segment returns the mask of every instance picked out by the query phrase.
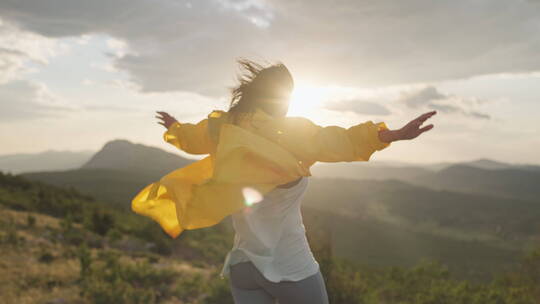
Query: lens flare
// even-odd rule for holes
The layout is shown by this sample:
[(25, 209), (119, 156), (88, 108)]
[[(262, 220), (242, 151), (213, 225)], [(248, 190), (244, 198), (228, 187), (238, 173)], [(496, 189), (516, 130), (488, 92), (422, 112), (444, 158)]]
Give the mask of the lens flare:
[(244, 201), (245, 205), (249, 207), (261, 201), (262, 201), (263, 197), (261, 193), (255, 189), (250, 187), (246, 187), (242, 189), (242, 193), (244, 197)]

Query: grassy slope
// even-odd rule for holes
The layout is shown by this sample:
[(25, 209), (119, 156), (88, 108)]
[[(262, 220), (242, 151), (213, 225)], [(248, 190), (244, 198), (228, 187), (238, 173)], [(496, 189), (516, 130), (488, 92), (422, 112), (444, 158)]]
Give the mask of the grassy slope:
[[(448, 264), (458, 275), (485, 279), (489, 274), (512, 266), (524, 247), (523, 243), (514, 244), (503, 238), (509, 236), (516, 237), (534, 231), (534, 220), (540, 213), (540, 208), (527, 201), (516, 207), (515, 201), (446, 191), (437, 191), (410, 185), (396, 180), (382, 181), (358, 181), (343, 179), (313, 179), (304, 201), (305, 206), (320, 210), (321, 215), (311, 219), (306, 215), (307, 227), (331, 220), (333, 224), (333, 241), (336, 255), (365, 264), (412, 266), (423, 258), (436, 259)], [(114, 189), (115, 194), (105, 191), (99, 192), (99, 196), (129, 204), (128, 198), (141, 182), (143, 177), (119, 171), (110, 175), (107, 170), (75, 170), (62, 173), (43, 173), (39, 179), (64, 184), (68, 181), (72, 185), (90, 192), (107, 187)], [(229, 247), (232, 231), (224, 225), (220, 228), (186, 232), (180, 241), (174, 243), (177, 252), (183, 252), (185, 256), (193, 255), (193, 248), (197, 248), (194, 255), (207, 254), (214, 262), (219, 263)], [(30, 175), (31, 179), (38, 175)]]
[[(111, 234), (99, 235), (80, 224), (74, 223), (77, 233), (92, 246), (92, 276), (82, 284), (75, 246), (70, 240), (70, 230), (65, 230), (65, 219), (59, 222), (58, 218), (32, 213), (37, 220), (33, 226), (28, 224), (28, 211), (7, 210), (4, 206), (52, 213), (62, 219), (61, 210), (82, 204), (102, 208), (106, 205), (73, 191), (27, 181), (17, 177), (2, 176), (0, 187), (0, 249), (4, 262), (0, 264), (0, 278), (4, 278), (0, 299), (9, 303), (31, 303), (62, 299), (69, 302), (91, 302), (106, 295), (109, 300), (128, 293), (131, 297), (122, 303), (135, 303), (131, 300), (149, 297), (161, 303), (231, 303), (227, 286), (216, 275), (225, 252), (230, 248), (231, 230), (226, 223), (213, 228), (186, 232), (178, 242), (172, 242), (173, 256), (157, 255), (147, 245), (163, 234), (146, 233), (157, 228), (155, 224), (141, 217), (114, 209), (109, 210), (115, 217), (114, 230), (118, 230), (115, 237)], [(515, 260), (518, 254), (486, 243), (463, 242), (450, 238), (420, 233), (398, 225), (351, 213), (347, 216), (308, 207), (304, 209), (306, 224), (313, 249), (329, 250), (324, 245), (335, 241), (334, 252), (371, 267), (379, 265), (414, 265), (424, 256), (439, 259), (453, 267), (456, 262), (458, 271), (469, 270), (480, 271), (482, 275), (491, 270), (498, 271)], [(435, 269), (441, 276), (420, 270), (404, 271), (405, 279), (400, 279), (393, 270), (378, 272), (365, 271), (357, 272), (352, 264), (344, 264), (345, 268), (332, 271), (328, 292), (334, 298), (349, 295), (342, 300), (333, 303), (380, 303), (375, 297), (385, 297), (387, 288), (398, 288), (396, 296), (414, 298), (427, 292), (438, 294), (452, 286), (452, 293), (478, 293), (473, 289), (462, 289), (462, 283), (447, 280), (443, 269)], [(424, 279), (412, 287), (421, 289), (413, 292), (401, 281), (414, 283), (418, 273)], [(119, 254), (123, 263), (110, 262), (111, 251)], [(457, 273), (473, 278), (484, 278), (475, 272)], [(383, 281), (368, 287), (372, 275)], [(486, 295), (492, 294), (487, 285), (482, 285)], [(367, 288), (364, 299), (359, 288)], [(79, 291), (85, 291), (83, 298), (77, 298)], [(502, 284), (497, 290), (508, 293)], [(517, 286), (525, 286), (524, 282), (517, 280)], [(436, 281), (439, 287), (428, 287)], [(527, 295), (524, 288), (519, 294)], [(56, 204), (40, 205), (52, 201)], [(92, 209), (81, 208), (85, 213)], [(191, 257), (184, 255), (189, 250)], [(404, 303), (419, 303), (415, 300)], [(348, 279), (351, 274), (355, 279)]]
[[(63, 303), (93, 303), (95, 298), (81, 297), (82, 285), (80, 277), (80, 264), (76, 253), (78, 246), (64, 242), (60, 219), (37, 213), (31, 212), (10, 210), (0, 206), (0, 250), (1, 254), (0, 265), (0, 303), (48, 303), (48, 301), (59, 301)], [(170, 270), (175, 278), (167, 284), (165, 296), (161, 299), (159, 303), (192, 303), (192, 301), (184, 302), (179, 298), (191, 298), (196, 304), (198, 295), (186, 295), (186, 289), (178, 290), (178, 285), (186, 278), (199, 275), (203, 278), (216, 278), (217, 268), (206, 265), (202, 267), (195, 267), (193, 263), (179, 258), (171, 258), (146, 251), (125, 251), (126, 245), (136, 240), (127, 235), (123, 235), (120, 240), (112, 241), (106, 237), (99, 236), (83, 229), (87, 239), (91, 238), (94, 248), (89, 249), (94, 260), (99, 256), (112, 251), (120, 253), (123, 264), (138, 265), (138, 263), (150, 263), (150, 269), (158, 270), (165, 269)], [(35, 219), (35, 224), (31, 226), (27, 225), (29, 215)], [(16, 241), (7, 234), (15, 233)]]

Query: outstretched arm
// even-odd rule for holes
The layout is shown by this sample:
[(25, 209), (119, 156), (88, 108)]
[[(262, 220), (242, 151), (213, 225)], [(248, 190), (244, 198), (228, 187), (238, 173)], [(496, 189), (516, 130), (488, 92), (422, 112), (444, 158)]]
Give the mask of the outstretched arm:
[(196, 124), (178, 122), (174, 117), (165, 112), (157, 112), (157, 113), (162, 116), (156, 116), (160, 121), (157, 123), (164, 126), (167, 130), (163, 135), (165, 141), (186, 152), (192, 154), (206, 154), (210, 153), (212, 144), (207, 132), (208, 120), (204, 119)]
[[(389, 129), (384, 122), (379, 122), (367, 121), (348, 128), (333, 125), (329, 126), (321, 126), (314, 123), (307, 118), (299, 117), (286, 117), (281, 122), (277, 122), (274, 128), (267, 128), (268, 137), (272, 138), (294, 154), (300, 159), (307, 161), (309, 163), (318, 161), (323, 162), (335, 162), (368, 161), (373, 153), (384, 149), (390, 145), (390, 140), (384, 143), (379, 136), (379, 132)], [(388, 137), (394, 137), (394, 131), (387, 133), (381, 133), (384, 140)]]
[(373, 153), (387, 148), (395, 141), (415, 138), (420, 134), (432, 128), (432, 124), (419, 129), (423, 122), (437, 112), (433, 111), (423, 114), (399, 129), (392, 130), (383, 122), (367, 121), (348, 128), (344, 128), (337, 126), (329, 126), (323, 127), (315, 124), (307, 119), (299, 117), (287, 117), (274, 128), (267, 128), (268, 136), (281, 144), (302, 159), (313, 161), (334, 162), (369, 161)]

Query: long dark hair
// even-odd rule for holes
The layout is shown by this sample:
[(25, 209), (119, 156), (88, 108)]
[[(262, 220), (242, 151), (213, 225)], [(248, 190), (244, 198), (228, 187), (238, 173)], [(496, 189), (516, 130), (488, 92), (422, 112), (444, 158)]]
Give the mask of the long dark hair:
[(280, 62), (264, 66), (254, 61), (243, 58), (236, 61), (240, 66), (241, 72), (238, 76), (239, 84), (231, 89), (232, 96), (230, 104), (229, 113), (233, 114), (233, 122), (236, 124), (239, 114), (252, 113), (258, 108), (264, 108), (263, 102), (265, 98), (278, 98), (286, 96), (290, 94), (294, 86), (294, 82), (292, 76), (286, 66)]

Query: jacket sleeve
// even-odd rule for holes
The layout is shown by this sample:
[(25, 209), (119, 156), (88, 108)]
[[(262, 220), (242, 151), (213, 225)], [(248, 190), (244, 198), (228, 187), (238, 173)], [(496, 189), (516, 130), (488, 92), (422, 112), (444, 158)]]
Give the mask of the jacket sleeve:
[(163, 135), (164, 140), (168, 143), (171, 144), (179, 149), (191, 154), (207, 154), (211, 152), (212, 142), (209, 137), (208, 130), (208, 119), (206, 118), (196, 124), (176, 122), (170, 125), (167, 131)]
[(390, 145), (390, 142), (383, 142), (379, 139), (378, 132), (381, 130), (388, 130), (387, 125), (383, 122), (374, 123), (373, 121), (367, 121), (353, 126), (349, 128), (345, 128), (337, 126), (328, 126), (324, 127), (315, 124), (309, 120), (304, 118), (295, 118), (288, 123), (289, 134), (294, 134), (288, 142), (288, 144), (299, 156), (312, 161), (331, 162), (335, 162), (368, 161), (373, 153), (384, 149)]

